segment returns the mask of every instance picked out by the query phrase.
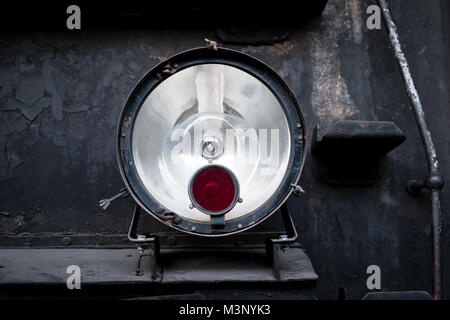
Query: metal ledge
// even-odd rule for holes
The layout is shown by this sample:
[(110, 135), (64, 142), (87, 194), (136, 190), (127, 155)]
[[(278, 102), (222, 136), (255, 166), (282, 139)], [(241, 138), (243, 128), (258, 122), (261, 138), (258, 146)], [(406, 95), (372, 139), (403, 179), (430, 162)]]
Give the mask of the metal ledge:
[(402, 130), (393, 122), (383, 121), (338, 120), (332, 126), (322, 131), (317, 126), (313, 133), (312, 152), (322, 161), (324, 170), (323, 175), (326, 182), (331, 185), (342, 186), (365, 186), (370, 185), (376, 182), (378, 175), (378, 164), (381, 158), (401, 144), (406, 138)]
[[(318, 278), (309, 259), (301, 248), (289, 248), (282, 252), (279, 264), (280, 276), (278, 280), (273, 273), (270, 263), (266, 258), (264, 249), (230, 250), (195, 250), (191, 251), (181, 250), (161, 250), (162, 273), (152, 281), (147, 267), (143, 266), (144, 273), (137, 275), (137, 262), (140, 254), (134, 249), (73, 249), (0, 249), (0, 285), (59, 284), (65, 285), (66, 281), (69, 276), (66, 272), (68, 265), (78, 265), (81, 270), (81, 285), (151, 284), (209, 283), (238, 282), (244, 283), (259, 282), (313, 281)], [(141, 263), (146, 263), (144, 258)]]

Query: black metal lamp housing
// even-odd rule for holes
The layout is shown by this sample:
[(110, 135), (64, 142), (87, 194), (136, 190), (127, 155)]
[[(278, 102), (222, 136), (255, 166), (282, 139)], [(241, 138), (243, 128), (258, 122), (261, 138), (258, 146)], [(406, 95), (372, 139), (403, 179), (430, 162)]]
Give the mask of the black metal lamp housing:
[(221, 48), (197, 48), (178, 54), (159, 64), (147, 73), (137, 84), (126, 101), (118, 125), (118, 158), (121, 174), (128, 190), (139, 206), (162, 222), (180, 231), (203, 236), (224, 236), (247, 230), (269, 217), (286, 201), (298, 183), (305, 158), (305, 124), (299, 103), (284, 81), (266, 64), (250, 56), (233, 50)]

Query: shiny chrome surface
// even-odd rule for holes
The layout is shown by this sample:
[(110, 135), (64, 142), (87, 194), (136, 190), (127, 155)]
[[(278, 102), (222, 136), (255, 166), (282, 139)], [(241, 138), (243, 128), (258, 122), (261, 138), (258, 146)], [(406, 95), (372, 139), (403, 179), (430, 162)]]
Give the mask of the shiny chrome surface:
[(208, 222), (210, 217), (196, 208), (190, 209), (191, 202), (187, 190), (188, 184), (193, 174), (200, 168), (209, 164), (223, 165), (234, 173), (240, 185), (240, 196), (243, 200), (224, 216), (228, 220), (240, 217), (264, 205), (274, 192), (278, 189), (287, 169), (290, 156), (291, 144), (290, 131), (284, 111), (276, 97), (267, 86), (256, 78), (241, 70), (230, 66), (215, 64), (204, 64), (181, 70), (160, 83), (145, 100), (138, 113), (132, 132), (132, 149), (135, 166), (141, 180), (147, 191), (165, 208), (185, 218), (200, 222)]

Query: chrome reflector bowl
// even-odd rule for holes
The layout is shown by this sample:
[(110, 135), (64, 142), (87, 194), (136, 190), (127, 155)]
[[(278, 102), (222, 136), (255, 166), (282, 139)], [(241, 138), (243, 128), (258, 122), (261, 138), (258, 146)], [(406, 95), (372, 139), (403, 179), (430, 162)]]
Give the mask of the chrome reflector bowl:
[[(124, 106), (118, 128), (118, 158), (122, 176), (131, 194), (138, 204), (159, 220), (178, 230), (205, 236), (221, 236), (245, 230), (261, 222), (280, 207), (292, 191), (293, 185), (297, 184), (304, 160), (304, 121), (297, 101), (281, 78), (270, 68), (258, 60), (233, 50), (200, 48), (191, 50), (174, 56), (150, 70), (136, 86)], [(228, 195), (220, 176), (202, 177), (205, 183), (193, 191), (192, 181), (197, 172), (209, 167), (223, 168), (232, 178), (239, 194)], [(202, 201), (213, 208), (219, 208), (221, 200), (234, 199), (226, 209), (215, 212), (205, 210), (197, 204)], [(192, 194), (200, 195), (201, 201), (196, 201)]]

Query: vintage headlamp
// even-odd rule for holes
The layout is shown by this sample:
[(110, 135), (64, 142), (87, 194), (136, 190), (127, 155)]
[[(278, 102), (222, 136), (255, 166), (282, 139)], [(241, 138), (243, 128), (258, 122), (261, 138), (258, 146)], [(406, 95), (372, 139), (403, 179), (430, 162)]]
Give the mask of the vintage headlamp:
[(118, 131), (118, 157), (122, 176), (130, 193), (140, 206), (159, 220), (180, 231), (207, 236), (222, 236), (242, 231), (254, 226), (274, 213), (287, 199), (298, 182), (304, 159), (304, 121), (298, 102), (283, 80), (270, 68), (259, 60), (237, 51), (220, 48), (199, 48), (178, 54), (158, 65), (146, 74), (135, 87), (125, 105), (120, 119)]

